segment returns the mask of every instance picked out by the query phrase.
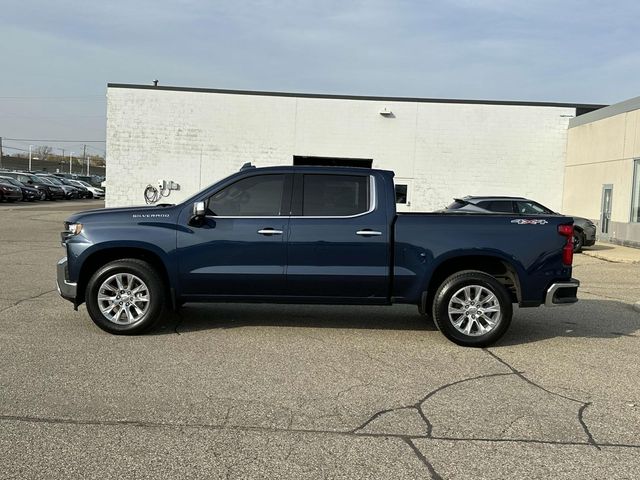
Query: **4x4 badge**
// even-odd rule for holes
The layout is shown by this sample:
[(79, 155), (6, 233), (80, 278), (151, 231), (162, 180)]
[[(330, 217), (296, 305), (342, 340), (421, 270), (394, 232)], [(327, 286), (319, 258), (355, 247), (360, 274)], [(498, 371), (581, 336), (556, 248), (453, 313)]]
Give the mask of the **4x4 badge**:
[(522, 225), (543, 225), (549, 223), (547, 220), (543, 219), (513, 219), (515, 220), (511, 220), (511, 223)]

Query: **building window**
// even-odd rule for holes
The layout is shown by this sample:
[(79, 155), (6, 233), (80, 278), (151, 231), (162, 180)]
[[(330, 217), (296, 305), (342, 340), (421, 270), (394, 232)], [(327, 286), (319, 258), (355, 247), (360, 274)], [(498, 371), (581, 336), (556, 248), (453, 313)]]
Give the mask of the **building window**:
[(640, 159), (636, 159), (634, 163), (633, 190), (632, 202), (631, 215), (631, 221), (640, 223)]
[(408, 185), (404, 184), (396, 184), (395, 187), (396, 204), (401, 204), (405, 205), (408, 203), (407, 201)]

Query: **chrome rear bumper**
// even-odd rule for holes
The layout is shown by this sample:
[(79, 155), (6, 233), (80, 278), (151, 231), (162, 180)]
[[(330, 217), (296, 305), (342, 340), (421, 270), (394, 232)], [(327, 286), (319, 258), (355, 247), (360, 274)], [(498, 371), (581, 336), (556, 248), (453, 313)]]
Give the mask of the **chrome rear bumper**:
[(578, 301), (577, 292), (580, 282), (575, 279), (569, 280), (571, 281), (554, 283), (547, 289), (545, 300), (545, 306), (549, 307), (554, 306), (567, 305), (575, 303)]

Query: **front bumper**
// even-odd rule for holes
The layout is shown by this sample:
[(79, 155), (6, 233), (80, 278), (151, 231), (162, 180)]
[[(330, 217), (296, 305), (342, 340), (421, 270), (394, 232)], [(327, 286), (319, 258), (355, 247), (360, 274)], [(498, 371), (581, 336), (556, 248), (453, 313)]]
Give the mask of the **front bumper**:
[(23, 200), (35, 200), (40, 198), (39, 194), (38, 194), (37, 190), (31, 191), (29, 191), (23, 190), (22, 195), (23, 193)]
[(54, 199), (63, 199), (66, 197), (65, 196), (64, 192), (60, 189), (61, 190), (49, 190), (49, 198)]
[(594, 226), (588, 226), (588, 227), (584, 229), (584, 246), (591, 246), (595, 244), (596, 240), (596, 227)]
[(14, 201), (18, 201), (22, 200), (23, 196), (21, 191), (4, 191), (3, 194), (4, 199), (7, 200)]
[(57, 289), (60, 295), (64, 298), (74, 303), (75, 304), (77, 292), (77, 283), (68, 282), (67, 257), (64, 257), (58, 261), (57, 266)]
[(564, 282), (558, 282), (551, 284), (547, 290), (545, 301), (545, 307), (555, 306), (568, 305), (578, 302), (577, 293), (580, 283), (577, 279), (571, 279), (570, 281)]

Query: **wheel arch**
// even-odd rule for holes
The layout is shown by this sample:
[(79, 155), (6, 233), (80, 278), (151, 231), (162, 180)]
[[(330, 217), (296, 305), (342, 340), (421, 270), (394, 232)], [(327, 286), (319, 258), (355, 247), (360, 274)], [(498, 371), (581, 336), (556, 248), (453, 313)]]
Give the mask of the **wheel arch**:
[(76, 304), (79, 305), (85, 301), (85, 291), (90, 278), (99, 269), (103, 266), (113, 261), (131, 258), (141, 260), (147, 262), (159, 274), (166, 289), (166, 295), (173, 300), (173, 287), (167, 267), (165, 262), (159, 254), (148, 248), (141, 246), (135, 246), (117, 247), (113, 246), (100, 249), (89, 253), (82, 263), (78, 278), (77, 287), (77, 295)]
[(511, 297), (512, 303), (520, 303), (522, 299), (522, 293), (518, 269), (513, 263), (502, 257), (489, 254), (466, 254), (444, 259), (434, 268), (421, 296), (420, 311), (426, 313), (430, 312), (438, 287), (451, 275), (463, 271), (480, 271), (494, 277), (505, 286)]

